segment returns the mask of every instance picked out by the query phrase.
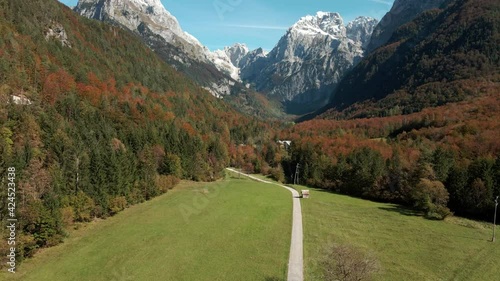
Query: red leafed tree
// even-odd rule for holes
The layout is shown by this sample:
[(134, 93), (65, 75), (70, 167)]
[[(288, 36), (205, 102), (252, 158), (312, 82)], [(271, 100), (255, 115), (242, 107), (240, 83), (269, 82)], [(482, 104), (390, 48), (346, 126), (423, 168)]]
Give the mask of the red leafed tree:
[(182, 127), (190, 136), (194, 136), (196, 133), (195, 129), (192, 126), (192, 125), (186, 122), (185, 121), (182, 125)]
[(83, 97), (87, 99), (95, 106), (98, 104), (101, 96), (101, 91), (98, 87), (91, 85), (86, 85), (82, 83), (78, 83), (78, 94)]
[(66, 72), (65, 70), (61, 69), (57, 71), (48, 75), (45, 80), (42, 92), (43, 100), (51, 104), (54, 104), (60, 96), (64, 94), (74, 90), (76, 87), (76, 83), (74, 77)]

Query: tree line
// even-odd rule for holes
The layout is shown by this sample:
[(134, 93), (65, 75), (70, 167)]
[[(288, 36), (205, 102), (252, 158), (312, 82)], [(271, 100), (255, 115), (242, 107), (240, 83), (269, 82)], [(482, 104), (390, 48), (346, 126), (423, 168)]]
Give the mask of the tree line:
[(442, 219), (452, 213), (463, 216), (490, 221), (493, 214), (494, 198), (500, 194), (500, 144), (497, 137), (500, 126), (498, 86), (483, 86), (481, 97), (433, 108), (427, 108), (420, 112), (406, 115), (345, 120), (327, 120), (317, 119), (286, 127), (278, 132), (274, 140), (292, 140), (292, 147), (286, 148), (273, 142), (261, 148), (242, 147), (237, 151), (242, 159), (246, 160), (245, 169), (250, 172), (263, 172), (282, 182), (293, 183), (297, 165), (300, 164), (299, 181), (303, 184), (336, 192), (378, 201), (399, 203), (419, 210), (429, 218)]

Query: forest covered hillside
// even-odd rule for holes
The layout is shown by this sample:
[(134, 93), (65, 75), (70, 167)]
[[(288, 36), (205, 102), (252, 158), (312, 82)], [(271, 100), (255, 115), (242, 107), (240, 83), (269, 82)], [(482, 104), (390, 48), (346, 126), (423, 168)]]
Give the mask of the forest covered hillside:
[(289, 158), (282, 164), (286, 175), (293, 174), (297, 162), (302, 166), (300, 182), (332, 191), (378, 201), (400, 203), (420, 210), (429, 217), (442, 219), (452, 213), (457, 215), (492, 221), (495, 197), (500, 195), (500, 143), (497, 136), (500, 131), (500, 100), (498, 83), (483, 88), (483, 95), (473, 99), (432, 108), (427, 108), (420, 112), (404, 115), (346, 120), (334, 120), (316, 119), (301, 123), (281, 132), (281, 136), (292, 141)]
[[(111, 215), (130, 205), (147, 200), (172, 188), (179, 178), (210, 181), (219, 178), (223, 170), (230, 162), (230, 150), (237, 154), (237, 145), (253, 145), (271, 137), (267, 125), (238, 113), (166, 64), (134, 35), (117, 27), (81, 17), (65, 6), (54, 0), (0, 0), (0, 175), (4, 180), (8, 167), (15, 167), (18, 195), (18, 217), (22, 231), (18, 256), (31, 256), (37, 248), (58, 244), (64, 235), (63, 228), (74, 223)], [(1, 215), (5, 217), (7, 205), (2, 203)]]
[(413, 113), (428, 107), (437, 106), (481, 95), (483, 87), (491, 83), (498, 83), (500, 75), (500, 4), (493, 0), (455, 0), (445, 2), (442, 9), (433, 9), (425, 11), (412, 21), (399, 27), (394, 33), (388, 43), (376, 50), (359, 63), (342, 81), (332, 97), (329, 111), (321, 116), (327, 118), (346, 118), (386, 116)]

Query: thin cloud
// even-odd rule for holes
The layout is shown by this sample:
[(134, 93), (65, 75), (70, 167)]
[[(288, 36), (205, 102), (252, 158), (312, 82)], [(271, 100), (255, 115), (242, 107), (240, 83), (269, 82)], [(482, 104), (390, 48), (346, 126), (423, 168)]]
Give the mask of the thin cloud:
[(390, 6), (394, 5), (393, 4), (393, 2), (391, 2), (383, 0), (369, 0), (369, 1), (377, 3), (384, 4)]
[(276, 30), (286, 30), (290, 27), (277, 26), (267, 25), (250, 25), (232, 24), (228, 24), (226, 25), (222, 25), (225, 27), (244, 28), (251, 29), (259, 29)]

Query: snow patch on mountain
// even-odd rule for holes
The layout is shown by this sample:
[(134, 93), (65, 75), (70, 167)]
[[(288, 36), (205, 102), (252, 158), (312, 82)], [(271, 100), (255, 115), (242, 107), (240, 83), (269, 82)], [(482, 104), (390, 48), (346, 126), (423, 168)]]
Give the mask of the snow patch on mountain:
[(232, 63), (231, 59), (225, 51), (226, 50), (217, 50), (209, 54), (210, 59), (214, 64), (217, 68), (218, 70), (231, 76), (234, 80), (239, 81), (240, 81), (240, 69)]
[(343, 28), (343, 20), (339, 13), (329, 13), (320, 11), (314, 16), (309, 15), (302, 18), (290, 28), (290, 30), (308, 36), (315, 36), (319, 35), (326, 36), (330, 37), (334, 39), (338, 38), (341, 36)]
[(362, 49), (363, 47), (363, 51), (369, 43), (372, 34), (378, 22), (376, 19), (368, 17), (357, 17), (356, 19), (348, 23), (346, 27), (346, 33), (347, 37), (355, 42), (361, 43)]

